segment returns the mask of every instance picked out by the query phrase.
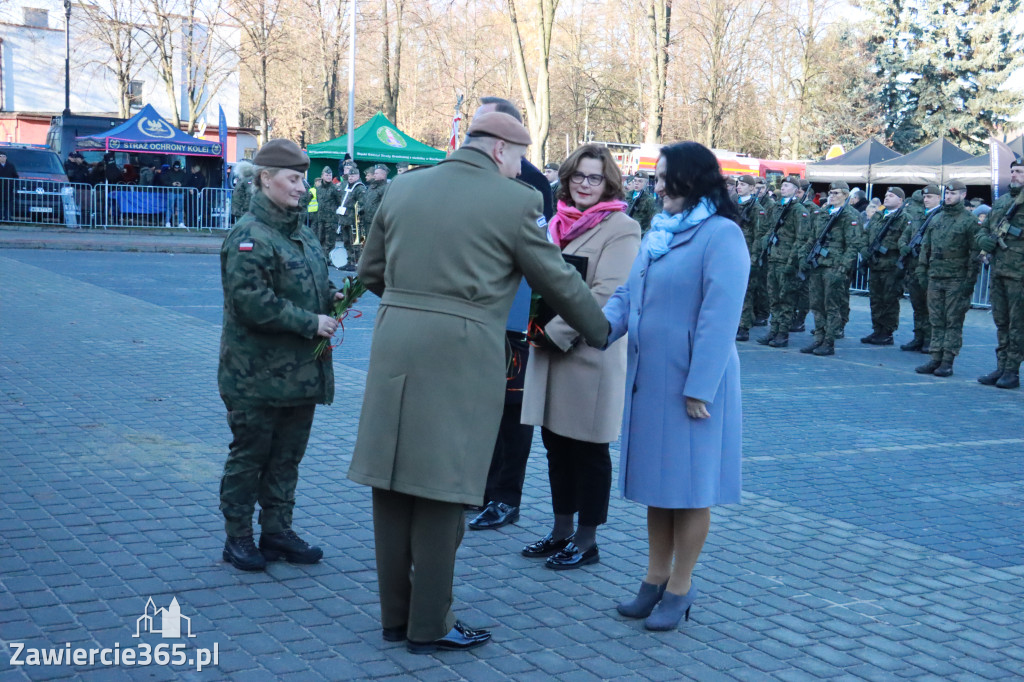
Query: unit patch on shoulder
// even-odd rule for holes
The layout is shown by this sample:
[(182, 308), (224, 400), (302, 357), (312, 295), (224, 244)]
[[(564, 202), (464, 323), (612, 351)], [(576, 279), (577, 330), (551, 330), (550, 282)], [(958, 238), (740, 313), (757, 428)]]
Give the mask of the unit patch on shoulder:
[(542, 216), (536, 220), (537, 225), (541, 228), (545, 228), (546, 227), (548, 223), (546, 217)]
[(252, 241), (245, 241), (239, 243), (238, 248), (239, 251), (248, 252), (253, 250), (254, 244)]

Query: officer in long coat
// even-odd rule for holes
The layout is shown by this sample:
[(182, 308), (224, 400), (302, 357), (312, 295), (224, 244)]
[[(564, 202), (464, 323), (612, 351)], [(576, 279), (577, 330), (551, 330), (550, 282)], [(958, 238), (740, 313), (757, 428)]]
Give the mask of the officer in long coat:
[[(328, 278), (326, 262), (318, 240), (300, 217), (299, 200), (305, 192), (304, 176), (309, 164), (308, 156), (291, 141), (280, 139), (266, 143), (255, 156), (254, 193), (247, 212), (224, 240), (220, 254), (224, 309), (217, 382), (233, 436), (220, 487), (220, 508), (224, 516), (227, 538), (222, 558), (243, 570), (263, 570), (267, 560), (282, 558), (293, 563), (311, 564), (321, 560), (322, 549), (309, 546), (291, 528), (299, 465), (306, 448), (316, 404), (330, 404), (334, 396), (334, 380), (331, 356), (315, 357), (314, 350), (321, 338), (331, 338), (339, 323), (327, 315), (337, 292)], [(253, 543), (252, 518), (257, 500), (261, 506), (259, 551)]]
[(487, 642), (490, 633), (471, 630), (456, 621), (451, 611), (455, 553), (464, 532), (463, 505), (480, 503), (502, 413), (505, 383), (505, 323), (521, 277), (593, 346), (604, 346), (609, 326), (585, 283), (538, 227), (546, 224), (538, 192), (513, 180), (530, 140), (527, 130), (509, 114), (494, 112), (474, 117), (466, 144), (439, 165), (411, 171), (394, 180), (372, 223), (358, 268), (359, 278), (382, 299), (376, 320), (362, 413), (348, 478), (372, 487), (375, 542), (384, 640), (406, 642), (410, 652), (427, 653), (442, 649), (467, 649)]

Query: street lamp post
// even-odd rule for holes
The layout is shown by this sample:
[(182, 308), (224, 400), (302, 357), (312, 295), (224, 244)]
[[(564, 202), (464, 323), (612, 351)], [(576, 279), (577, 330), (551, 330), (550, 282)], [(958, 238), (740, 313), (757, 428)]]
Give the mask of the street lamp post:
[(66, 19), (65, 28), (65, 102), (63, 113), (65, 117), (70, 116), (71, 112), (70, 107), (70, 37), (71, 0), (64, 0), (65, 15)]

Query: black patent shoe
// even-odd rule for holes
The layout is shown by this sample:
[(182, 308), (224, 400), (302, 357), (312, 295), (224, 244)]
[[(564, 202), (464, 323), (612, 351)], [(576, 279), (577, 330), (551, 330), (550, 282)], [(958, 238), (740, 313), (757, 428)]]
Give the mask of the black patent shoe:
[(238, 537), (228, 537), (223, 550), (223, 560), (230, 563), (238, 569), (248, 571), (260, 571), (266, 568), (266, 559), (255, 546), (252, 535)]
[(550, 533), (542, 539), (524, 547), (521, 553), (524, 557), (537, 558), (548, 557), (563, 550), (572, 543), (573, 535), (563, 539), (557, 540), (552, 539), (552, 535)]
[(496, 529), (519, 521), (519, 507), (492, 501), (485, 507), (483, 511), (470, 521), (468, 525), (471, 530), (481, 530)]
[(289, 529), (280, 533), (262, 533), (260, 538), (259, 549), (268, 562), (282, 559), (290, 563), (303, 564), (315, 564), (324, 556), (321, 548), (310, 545), (302, 540), (293, 530)]
[(451, 650), (460, 651), (472, 649), (480, 646), (491, 640), (491, 633), (485, 630), (473, 630), (467, 627), (460, 622), (456, 622), (455, 625), (449, 633), (440, 639), (423, 643), (408, 641), (406, 646), (409, 652), (415, 654), (427, 654), (442, 650)]
[(592, 564), (598, 563), (600, 559), (597, 544), (582, 553), (574, 543), (569, 543), (566, 547), (546, 560), (544, 567), (555, 570), (564, 570), (573, 569)]

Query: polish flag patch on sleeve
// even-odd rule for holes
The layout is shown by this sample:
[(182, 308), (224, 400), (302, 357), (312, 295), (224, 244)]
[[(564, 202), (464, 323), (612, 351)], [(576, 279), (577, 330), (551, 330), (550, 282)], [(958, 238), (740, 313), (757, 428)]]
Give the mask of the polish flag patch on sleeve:
[(249, 252), (253, 250), (254, 243), (251, 241), (243, 241), (245, 242), (240, 242), (238, 246), (238, 250), (242, 252)]

